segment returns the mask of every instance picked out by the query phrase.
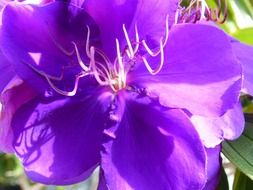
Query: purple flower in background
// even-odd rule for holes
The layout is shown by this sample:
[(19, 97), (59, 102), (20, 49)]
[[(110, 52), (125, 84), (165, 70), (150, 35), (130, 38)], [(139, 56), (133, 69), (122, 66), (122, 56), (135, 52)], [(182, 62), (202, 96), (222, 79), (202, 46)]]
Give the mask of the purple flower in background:
[(173, 25), (179, 1), (150, 1), (88, 0), (68, 3), (56, 2), (41, 6), (11, 3), (3, 10), (0, 42), (1, 52), (0, 70), (7, 73), (1, 76), (1, 100), (3, 107), (1, 114), (0, 146), (3, 151), (15, 153), (23, 163), (27, 175), (35, 181), (50, 184), (69, 184), (78, 182), (87, 178), (100, 165), (100, 189), (152, 189), (169, 189), (178, 190), (203, 188), (209, 175), (218, 175), (214, 172), (207, 170), (207, 155), (218, 167), (217, 148), (215, 154), (205, 148), (196, 129), (188, 115), (199, 115), (203, 117), (220, 117), (237, 104), (241, 85), (241, 67), (235, 57), (228, 37), (220, 30), (211, 26), (199, 24), (181, 24)]

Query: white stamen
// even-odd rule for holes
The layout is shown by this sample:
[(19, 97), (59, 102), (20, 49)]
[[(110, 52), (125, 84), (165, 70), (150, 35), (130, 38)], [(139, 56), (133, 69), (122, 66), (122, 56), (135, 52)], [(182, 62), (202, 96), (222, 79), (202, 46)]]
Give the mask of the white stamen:
[(176, 12), (175, 17), (174, 24), (178, 24), (179, 20), (179, 13), (180, 15), (179, 11), (180, 12), (179, 8)]
[(65, 96), (72, 96), (76, 95), (78, 88), (78, 86), (80, 78), (81, 78), (88, 75), (88, 73), (82, 73), (78, 75), (76, 75), (74, 87), (72, 91), (65, 91), (58, 88), (54, 85), (50, 79), (51, 78), (48, 78), (45, 74), (45, 77), (47, 80), (49, 84), (53, 89), (54, 90), (58, 93)]
[(125, 36), (126, 42), (127, 40), (128, 49), (126, 51), (130, 59), (132, 59), (134, 56), (134, 51), (131, 43), (126, 29), (124, 23), (123, 25), (123, 31)]
[(161, 37), (160, 42), (160, 51), (161, 49), (160, 54), (160, 62), (158, 66), (155, 70), (153, 70), (145, 57), (142, 57), (142, 59), (147, 69), (150, 73), (150, 74), (154, 75), (158, 74), (161, 70), (164, 64), (164, 55), (163, 42)]
[(165, 34), (165, 39), (163, 43), (163, 46), (164, 48), (167, 43), (169, 35), (169, 15), (167, 15), (166, 18), (165, 31), (166, 29)]
[(113, 67), (113, 66), (110, 60), (104, 55), (102, 51), (96, 48), (95, 47), (95, 52), (99, 54), (101, 57), (101, 59), (102, 57), (109, 71), (108, 71), (111, 75)]
[(139, 48), (140, 41), (139, 38), (138, 29), (136, 23), (135, 25), (135, 31), (136, 37), (135, 35), (136, 39), (136, 44), (134, 50), (134, 54), (136, 54)]
[(116, 44), (117, 58), (117, 63), (118, 61), (120, 71), (124, 69), (122, 57), (121, 55), (119, 42), (117, 38), (116, 39)]
[[(106, 81), (107, 80), (111, 78), (111, 74), (110, 76), (111, 72), (110, 74), (108, 70), (103, 64), (103, 63), (96, 61), (96, 64), (100, 66), (103, 70), (103, 71), (97, 67), (95, 68), (99, 71), (99, 75), (103, 77)], [(103, 72), (104, 70), (104, 74)]]
[(86, 45), (86, 54), (90, 59), (91, 54), (90, 56), (89, 46), (90, 34), (90, 30), (89, 26), (85, 26), (87, 27), (87, 32)]
[[(124, 88), (128, 88), (126, 84), (126, 78), (128, 73), (135, 64), (136, 60), (141, 59), (145, 65), (148, 71), (152, 75), (158, 74), (161, 70), (164, 64), (164, 49), (168, 41), (169, 33), (169, 17), (167, 14), (166, 18), (165, 31), (165, 36), (160, 38), (159, 45), (159, 49), (155, 52), (150, 48), (148, 46), (145, 40), (140, 41), (140, 38), (137, 26), (135, 23), (135, 41), (131, 42), (129, 35), (126, 28), (123, 23), (123, 31), (127, 45), (126, 49), (122, 52), (120, 49), (120, 44), (118, 38), (115, 39), (116, 45), (116, 53), (117, 55), (113, 63), (107, 56), (106, 56), (104, 52), (93, 46), (90, 46), (90, 29), (87, 25), (87, 35), (85, 47), (86, 54), (89, 59), (89, 65), (85, 64), (82, 60), (77, 44), (74, 42), (72, 42), (74, 46), (74, 51), (76, 54), (77, 60), (82, 70), (82, 72), (75, 76), (75, 81), (74, 86), (72, 91), (66, 91), (62, 90), (55, 86), (53, 80), (62, 80), (63, 76), (57, 77), (51, 76), (29, 65), (31, 68), (44, 77), (45, 77), (52, 89), (58, 93), (67, 96), (74, 96), (77, 92), (80, 78), (90, 75), (94, 76), (99, 85), (104, 86), (108, 86), (115, 92), (116, 92)], [(137, 54), (141, 45), (142, 45), (149, 55), (154, 57), (160, 55), (160, 63), (158, 64), (156, 69), (152, 69), (152, 68), (148, 62), (146, 57)], [(98, 60), (94, 59), (97, 58)]]
[(74, 87), (72, 91), (69, 92), (67, 91), (62, 90), (56, 87), (51, 80), (57, 81), (61, 81), (63, 78), (63, 70), (60, 77), (58, 77), (52, 76), (47, 74), (43, 71), (38, 70), (38, 69), (31, 65), (24, 62), (27, 65), (36, 72), (42, 76), (45, 77), (49, 84), (51, 88), (57, 92), (58, 93), (65, 96), (74, 96), (76, 94), (78, 87), (79, 79), (88, 75), (90, 74), (87, 72), (83, 72), (77, 75), (75, 81)]
[(52, 40), (56, 47), (63, 53), (68, 56), (69, 56), (73, 55), (74, 51), (75, 50), (69, 51), (67, 50), (62, 46), (58, 43), (51, 33), (48, 27), (48, 32), (49, 36)]
[(142, 43), (144, 47), (148, 53), (150, 55), (154, 57), (155, 57), (160, 54), (161, 50), (162, 52), (161, 48), (162, 50), (166, 45), (168, 40), (169, 32), (169, 26), (168, 21), (169, 17), (167, 14), (166, 19), (166, 25), (165, 38), (163, 43), (162, 44), (162, 49), (160, 45), (160, 50), (159, 50), (156, 52), (154, 52), (150, 49), (145, 40), (142, 40)]
[(87, 72), (89, 71), (89, 68), (84, 64), (82, 60), (78, 49), (76, 44), (73, 42), (72, 42), (74, 46), (77, 58), (79, 64), (82, 69)]
[(63, 79), (63, 70), (61, 71), (61, 75), (57, 77), (58, 76), (53, 76), (45, 73), (45, 72), (40, 70), (36, 68), (32, 65), (25, 62), (25, 61), (21, 61), (28, 66), (33, 70), (39, 74), (52, 80), (59, 81)]
[(205, 12), (206, 14), (206, 10), (209, 14), (209, 11), (210, 13), (209, 8), (205, 0), (199, 0), (199, 1), (201, 4), (201, 10), (200, 8), (201, 12), (201, 19), (206, 19)]
[(123, 82), (125, 82), (125, 78), (124, 67), (122, 57), (121, 55), (119, 42), (117, 38), (116, 39), (116, 43), (117, 57), (117, 61), (119, 65), (118, 75), (119, 84), (118, 84), (120, 89), (122, 88), (122, 84), (121, 82), (125, 83)]
[(107, 81), (105, 81), (101, 80), (100, 76), (98, 72), (98, 68), (96, 67), (95, 56), (95, 48), (92, 46), (90, 49), (90, 54), (91, 52), (90, 56), (91, 56), (90, 60), (90, 64), (93, 72), (92, 73), (97, 81), (100, 85), (105, 86), (109, 84)]

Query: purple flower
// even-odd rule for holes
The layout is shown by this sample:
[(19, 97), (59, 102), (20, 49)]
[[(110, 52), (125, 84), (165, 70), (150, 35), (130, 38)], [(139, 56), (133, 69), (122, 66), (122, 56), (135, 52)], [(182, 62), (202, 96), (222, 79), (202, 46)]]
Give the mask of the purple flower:
[[(208, 182), (204, 189), (213, 189), (217, 183), (217, 175), (214, 177), (213, 173), (218, 173), (214, 170), (219, 171), (219, 167), (212, 167), (220, 164), (213, 164), (215, 155), (220, 153), (217, 150), (217, 146), (225, 139), (229, 140), (233, 140), (239, 137), (243, 131), (245, 122), (244, 121), (244, 117), (242, 107), (239, 102), (234, 108), (229, 110), (223, 115), (219, 117), (211, 118), (196, 115), (192, 115), (191, 119), (201, 138), (205, 146), (209, 148), (206, 152), (212, 152), (208, 154), (209, 162), (211, 159), (211, 165), (212, 169), (211, 173), (208, 169)], [(210, 26), (218, 27), (212, 22), (210, 20), (218, 23), (222, 23), (226, 20), (227, 14), (227, 4), (226, 0), (222, 1), (218, 1), (218, 8), (214, 9), (208, 8), (205, 1), (199, 2), (193, 0), (187, 8), (182, 8), (177, 11), (177, 22), (184, 23), (191, 22), (212, 25)], [(239, 42), (228, 35), (233, 49), (233, 54), (241, 64), (243, 68), (243, 83), (241, 91), (243, 93), (249, 94), (253, 94), (252, 88), (253, 86), (253, 72), (252, 68), (253, 58), (253, 47)]]
[[(241, 85), (241, 66), (234, 57), (229, 38), (220, 30), (212, 26), (197, 24), (183, 24), (173, 25), (178, 1), (150, 1), (89, 0), (66, 3), (55, 2), (44, 6), (28, 5), (13, 3), (6, 6), (3, 12), (1, 31), (1, 46), (2, 55), (0, 67), (1, 72), (6, 67), (10, 67), (11, 76), (1, 75), (1, 101), (3, 105), (1, 120), (1, 136), (0, 147), (5, 147), (4, 151), (13, 151), (23, 163), (27, 175), (35, 181), (50, 184), (68, 184), (78, 182), (88, 177), (96, 167), (100, 165), (100, 180), (99, 189), (171, 189), (175, 190), (188, 189), (202, 189), (206, 183), (207, 177), (217, 175), (216, 170), (207, 169), (207, 154), (209, 154), (188, 115), (199, 115), (207, 117), (219, 117), (237, 104)], [(219, 166), (217, 155), (220, 147), (216, 147), (215, 154), (210, 153), (209, 161)], [(83, 8), (75, 7), (76, 3)]]
[(243, 83), (243, 87), (242, 92), (250, 95), (253, 96), (253, 55), (253, 47), (239, 42), (239, 41), (232, 39), (231, 41), (234, 52), (235, 55), (242, 65), (243, 69), (243, 74), (244, 78)]
[[(191, 119), (199, 133), (206, 147), (214, 147), (224, 140), (224, 139), (233, 140), (239, 137), (243, 130), (244, 126), (244, 121), (243, 112), (239, 102), (234, 108), (227, 111), (223, 116), (214, 118), (209, 118), (196, 115), (192, 115)], [(192, 0), (190, 4), (187, 8), (182, 7), (176, 12), (177, 17), (176, 22), (179, 23), (194, 23), (207, 24), (211, 26), (216, 27), (214, 22), (219, 23), (225, 22), (227, 15), (227, 4), (226, 0), (221, 1), (221, 0), (218, 1), (218, 7), (215, 9), (210, 9), (207, 5), (205, 1)], [(253, 51), (253, 47), (243, 44), (229, 36), (233, 51), (233, 54), (241, 64), (243, 68), (243, 85), (241, 91), (248, 94), (253, 94), (253, 89), (252, 91), (253, 83), (253, 76), (252, 63), (253, 57), (252, 55)]]

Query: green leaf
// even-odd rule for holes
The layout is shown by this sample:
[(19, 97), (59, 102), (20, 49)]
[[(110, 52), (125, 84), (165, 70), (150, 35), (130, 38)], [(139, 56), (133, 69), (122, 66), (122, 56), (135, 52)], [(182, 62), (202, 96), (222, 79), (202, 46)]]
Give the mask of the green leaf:
[(247, 43), (253, 45), (253, 37), (252, 39), (253, 33), (253, 27), (252, 27), (250, 28), (249, 28), (238, 30), (233, 34), (232, 33), (233, 37), (234, 37), (239, 40), (245, 43)]
[(233, 185), (233, 190), (252, 190), (253, 188), (253, 181), (243, 173), (241, 171), (237, 170), (235, 174), (235, 177)]
[(222, 166), (221, 176), (219, 184), (217, 189), (215, 190), (229, 190), (229, 188), (227, 176), (223, 167)]
[(234, 141), (227, 141), (223, 142), (222, 147), (223, 145), (222, 151), (227, 158), (239, 169), (244, 173), (250, 178), (253, 179), (253, 123), (247, 122), (246, 121), (245, 129), (243, 133), (240, 138)]

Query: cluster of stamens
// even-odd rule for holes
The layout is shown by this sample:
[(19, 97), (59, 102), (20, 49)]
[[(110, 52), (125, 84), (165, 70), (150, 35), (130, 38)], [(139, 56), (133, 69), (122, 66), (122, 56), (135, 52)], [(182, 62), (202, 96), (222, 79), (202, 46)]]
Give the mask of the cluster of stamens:
[[(55, 44), (65, 55), (70, 56), (75, 52), (77, 59), (81, 71), (75, 75), (75, 80), (73, 89), (70, 91), (63, 90), (56, 86), (55, 83), (62, 80), (64, 76), (65, 66), (62, 70), (62, 74), (58, 77), (52, 76), (40, 70), (29, 64), (27, 65), (30, 67), (43, 77), (45, 77), (52, 89), (58, 93), (65, 96), (74, 96), (77, 92), (79, 84), (79, 80), (87, 76), (93, 76), (100, 86), (108, 86), (115, 92), (116, 92), (127, 87), (127, 75), (135, 65), (137, 61), (144, 64), (151, 75), (157, 75), (163, 67), (164, 63), (164, 49), (167, 43), (169, 34), (169, 18), (167, 14), (166, 20), (164, 37), (161, 37), (159, 41), (159, 48), (155, 48), (156, 51), (148, 46), (147, 42), (139, 36), (137, 25), (135, 25), (135, 39), (131, 39), (124, 24), (123, 27), (123, 31), (126, 43), (126, 47), (121, 52), (119, 40), (116, 37), (116, 53), (117, 55), (114, 61), (110, 60), (103, 51), (94, 46), (90, 45), (90, 29), (87, 25), (87, 36), (85, 50), (88, 61), (84, 63), (82, 59), (76, 43), (72, 42), (74, 46), (74, 50), (71, 52), (66, 51), (63, 47), (52, 38)], [(175, 19), (175, 24), (185, 22), (192, 22), (194, 23), (202, 19), (214, 21), (222, 24), (226, 19), (227, 15), (227, 5), (225, 0), (223, 6), (222, 5), (220, 0), (218, 0), (218, 8), (214, 10), (208, 7), (205, 0), (191, 0), (189, 6), (186, 8), (179, 7)], [(147, 55), (153, 57), (160, 56), (160, 62), (154, 70), (147, 59)], [(140, 53), (140, 47), (145, 50), (145, 53)], [(222, 14), (224, 18), (220, 18)], [(222, 11), (222, 6), (224, 10)]]
[[(74, 46), (74, 51), (76, 54), (77, 60), (81, 70), (75, 77), (75, 81), (74, 86), (72, 91), (68, 91), (62, 90), (55, 85), (54, 82), (62, 80), (64, 76), (64, 70), (67, 68), (63, 68), (61, 76), (57, 77), (49, 75), (42, 71), (41, 71), (30, 65), (29, 66), (34, 70), (41, 75), (45, 77), (52, 89), (53, 89), (58, 93), (62, 95), (69, 96), (74, 96), (77, 92), (80, 79), (87, 76), (93, 76), (96, 80), (101, 86), (108, 86), (115, 92), (116, 92), (127, 87), (127, 75), (132, 68), (133, 68), (137, 61), (143, 62), (150, 74), (154, 75), (158, 74), (161, 70), (164, 64), (164, 49), (166, 44), (167, 44), (169, 32), (168, 15), (166, 18), (166, 23), (165, 36), (160, 38), (158, 51), (154, 51), (150, 48), (145, 40), (140, 40), (137, 25), (135, 25), (135, 39), (131, 41), (125, 25), (123, 25), (123, 30), (126, 42), (126, 46), (122, 52), (120, 49), (120, 44), (118, 39), (115, 40), (116, 44), (116, 51), (117, 55), (114, 61), (110, 61), (104, 52), (94, 46), (90, 46), (90, 29), (87, 25), (87, 35), (85, 52), (87, 57), (89, 61), (86, 64), (82, 59), (76, 43), (72, 42)], [(151, 55), (149, 56), (155, 57), (160, 55), (160, 62), (157, 67), (158, 68), (153, 69), (146, 57), (146, 55)], [(141, 55), (139, 51), (140, 47), (142, 47), (146, 50), (146, 54)], [(54, 44), (61, 50), (64, 48), (57, 43)]]
[(217, 1), (218, 5), (216, 9), (209, 8), (205, 0), (191, 0), (188, 7), (182, 7), (178, 9), (176, 17), (176, 23), (186, 23), (191, 22), (195, 23), (200, 20), (212, 21), (217, 23), (221, 24), (225, 22), (227, 18), (227, 4), (226, 0), (219, 0)]

